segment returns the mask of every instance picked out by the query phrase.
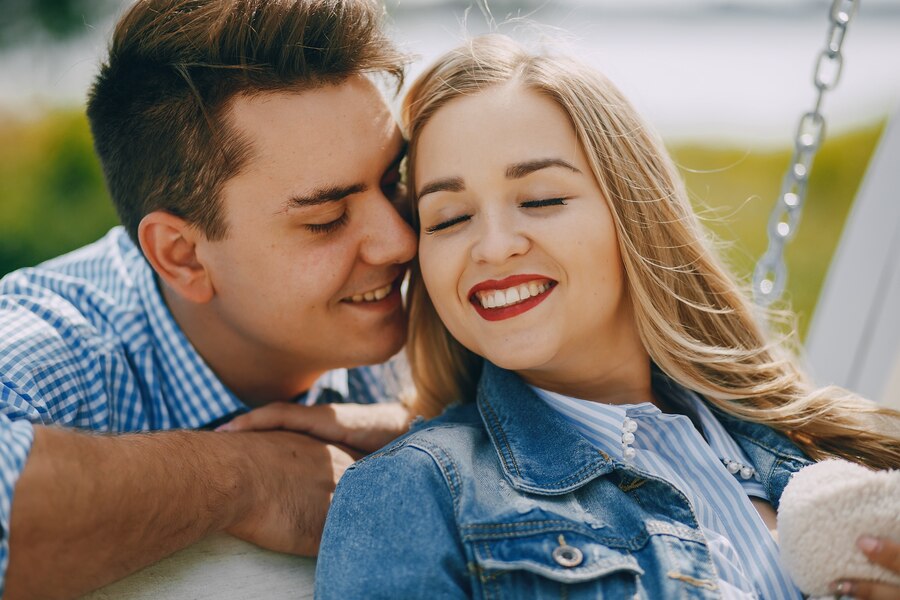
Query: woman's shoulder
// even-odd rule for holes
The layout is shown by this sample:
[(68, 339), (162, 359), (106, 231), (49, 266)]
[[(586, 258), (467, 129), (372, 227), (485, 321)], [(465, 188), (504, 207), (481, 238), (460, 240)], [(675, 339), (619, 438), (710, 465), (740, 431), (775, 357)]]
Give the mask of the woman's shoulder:
[(485, 438), (486, 433), (475, 403), (451, 405), (442, 415), (429, 420), (417, 419), (410, 427), (409, 432), (355, 464), (359, 466), (368, 462), (383, 460), (387, 456), (402, 456), (429, 449), (455, 453), (470, 447)]
[(458, 483), (467, 477), (476, 464), (490, 458), (489, 453), (492, 447), (475, 404), (452, 405), (439, 417), (426, 421), (414, 422), (409, 432), (383, 448), (355, 463), (350, 467), (341, 481), (339, 487), (349, 485), (370, 488), (382, 482), (389, 486), (415, 486), (417, 481), (424, 485), (433, 485), (435, 477), (442, 480), (452, 490), (459, 490)]

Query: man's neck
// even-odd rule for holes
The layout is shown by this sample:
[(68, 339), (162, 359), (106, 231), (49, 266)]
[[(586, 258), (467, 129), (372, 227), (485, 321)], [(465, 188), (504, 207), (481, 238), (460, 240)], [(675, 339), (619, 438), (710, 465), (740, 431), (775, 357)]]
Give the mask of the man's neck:
[(159, 284), (161, 295), (174, 319), (194, 348), (223, 384), (243, 402), (252, 408), (275, 402), (289, 402), (310, 389), (316, 380), (323, 374), (324, 370), (308, 370), (298, 369), (298, 361), (264, 348), (256, 348), (249, 340), (243, 339), (234, 331), (220, 323), (206, 308), (183, 300), (164, 285)]

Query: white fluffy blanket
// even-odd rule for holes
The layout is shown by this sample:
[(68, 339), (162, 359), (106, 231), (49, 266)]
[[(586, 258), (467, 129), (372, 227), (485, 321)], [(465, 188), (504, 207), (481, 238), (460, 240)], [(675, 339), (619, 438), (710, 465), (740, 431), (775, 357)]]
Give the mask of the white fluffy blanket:
[(866, 534), (900, 541), (900, 470), (872, 471), (857, 464), (841, 460), (827, 460), (802, 469), (794, 475), (784, 491), (778, 512), (778, 534), (783, 564), (803, 592), (812, 596), (829, 595), (828, 583), (844, 578), (876, 580), (900, 585), (900, 577), (870, 562), (856, 546), (857, 537)]

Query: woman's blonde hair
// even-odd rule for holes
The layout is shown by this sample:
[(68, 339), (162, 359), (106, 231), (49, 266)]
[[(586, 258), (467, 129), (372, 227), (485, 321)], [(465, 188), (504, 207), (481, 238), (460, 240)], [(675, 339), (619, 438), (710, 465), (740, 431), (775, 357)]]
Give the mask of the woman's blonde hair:
[[(419, 135), (434, 113), (456, 97), (474, 94), (490, 86), (512, 82), (552, 99), (567, 113), (612, 213), (639, 334), (652, 360), (676, 382), (703, 395), (709, 403), (738, 418), (769, 426), (785, 434), (813, 459), (838, 456), (877, 468), (900, 467), (900, 415), (837, 387), (814, 388), (784, 343), (770, 343), (755, 317), (755, 309), (708, 245), (675, 167), (664, 148), (629, 103), (605, 77), (575, 60), (552, 56), (531, 54), (510, 39), (496, 34), (478, 38), (442, 57), (413, 84), (403, 103), (403, 121), (410, 141), (408, 179), (416, 223), (415, 165)], [(453, 401), (473, 398), (482, 360), (458, 343), (442, 324), (427, 293), (416, 262), (413, 267), (410, 289), (411, 331), (407, 350), (416, 389), (414, 411), (432, 417)]]

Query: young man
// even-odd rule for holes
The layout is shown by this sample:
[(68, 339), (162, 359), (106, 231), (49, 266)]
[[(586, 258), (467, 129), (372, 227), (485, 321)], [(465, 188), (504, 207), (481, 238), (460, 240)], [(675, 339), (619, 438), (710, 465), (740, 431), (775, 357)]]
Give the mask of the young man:
[[(377, 372), (331, 370), (383, 362), (402, 348), (406, 327), (398, 285), (415, 250), (414, 234), (391, 203), (398, 192), (402, 139), (370, 75), (384, 73), (401, 80), (405, 60), (380, 29), (381, 7), (366, 0), (141, 0), (122, 18), (89, 99), (88, 114), (109, 188), (123, 224), (96, 243), (32, 269), (12, 273), (0, 282), (0, 594), (6, 598), (73, 597), (124, 576), (221, 529), (271, 549), (314, 555), (333, 485), (356, 455), (402, 432), (407, 414), (396, 404), (314, 406), (308, 409), (309, 428), (339, 445), (287, 431), (225, 433), (206, 431), (251, 408), (283, 402), (314, 404), (343, 400), (368, 404), (379, 399)], [(116, 434), (90, 436), (73, 428)]]

